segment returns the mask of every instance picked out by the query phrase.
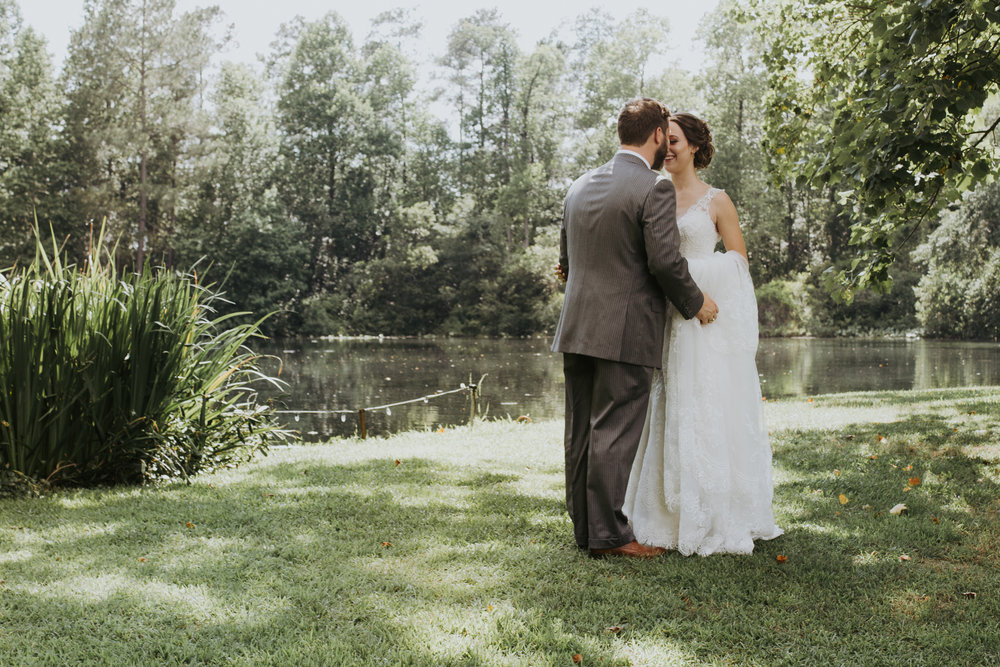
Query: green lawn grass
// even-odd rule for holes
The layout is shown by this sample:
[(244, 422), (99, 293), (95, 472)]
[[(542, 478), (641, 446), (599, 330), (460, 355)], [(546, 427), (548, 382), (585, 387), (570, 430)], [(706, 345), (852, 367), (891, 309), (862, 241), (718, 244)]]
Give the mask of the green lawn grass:
[[(0, 664), (495, 665), (574, 665), (646, 665), (690, 664), (943, 665), (997, 664), (1000, 654), (1000, 388), (847, 394), (766, 403), (775, 456), (776, 514), (787, 535), (759, 545), (752, 556), (681, 557), (674, 552), (650, 561), (594, 560), (575, 548), (563, 500), (561, 423), (492, 422), (450, 430), (282, 448), (241, 469), (158, 487), (59, 491), (45, 497), (0, 500)], [(900, 516), (888, 512), (898, 502), (910, 508)]]

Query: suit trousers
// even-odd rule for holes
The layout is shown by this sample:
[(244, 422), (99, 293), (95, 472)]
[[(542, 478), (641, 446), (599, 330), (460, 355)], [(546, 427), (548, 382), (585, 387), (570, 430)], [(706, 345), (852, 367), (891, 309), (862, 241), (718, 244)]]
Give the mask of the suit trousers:
[(622, 508), (632, 465), (644, 425), (652, 377), (653, 368), (569, 353), (564, 353), (564, 370), (566, 390), (565, 460), (567, 508), (573, 522), (575, 542), (580, 548), (605, 549), (621, 546), (635, 539)]

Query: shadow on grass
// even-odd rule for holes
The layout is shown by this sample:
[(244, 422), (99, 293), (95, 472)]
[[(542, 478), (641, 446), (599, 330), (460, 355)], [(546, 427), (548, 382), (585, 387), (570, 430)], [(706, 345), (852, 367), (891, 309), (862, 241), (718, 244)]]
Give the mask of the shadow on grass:
[[(165, 662), (251, 662), (255, 664), (572, 664), (569, 657), (580, 652), (587, 664), (744, 663), (789, 664), (977, 664), (999, 655), (1000, 588), (996, 574), (999, 530), (992, 509), (1000, 490), (984, 473), (984, 461), (963, 456), (948, 416), (919, 414), (891, 424), (854, 424), (834, 430), (808, 429), (775, 433), (776, 509), (788, 535), (758, 545), (755, 555), (594, 561), (574, 547), (561, 495), (553, 492), (549, 473), (538, 492), (522, 488), (523, 467), (512, 461), (485, 469), (432, 459), (368, 460), (350, 464), (265, 460), (230, 487), (184, 486), (93, 496), (68, 494), (61, 506), (49, 500), (45, 511), (18, 515), (33, 535), (30, 557), (7, 559), (0, 598), (7, 638), (40, 627), (15, 656), (62, 662), (130, 662), (142, 656)], [(887, 510), (901, 501), (911, 509), (898, 517)], [(46, 629), (46, 619), (59, 619), (60, 635)]]

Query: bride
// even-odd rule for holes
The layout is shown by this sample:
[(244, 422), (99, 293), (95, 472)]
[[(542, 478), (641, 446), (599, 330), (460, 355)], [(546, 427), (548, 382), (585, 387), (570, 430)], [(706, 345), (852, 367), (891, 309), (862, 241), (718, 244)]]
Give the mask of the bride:
[[(675, 185), (682, 254), (687, 258), (691, 275), (703, 291), (713, 295), (720, 309), (716, 322), (707, 324), (685, 319), (669, 304), (661, 370), (655, 370), (644, 429), (632, 468), (623, 509), (640, 543), (678, 550), (681, 554), (752, 553), (755, 539), (772, 539), (783, 533), (775, 524), (771, 507), (773, 489), (769, 438), (763, 419), (761, 391), (755, 361), (758, 338), (757, 308), (746, 250), (735, 207), (725, 192), (702, 183), (696, 171), (709, 165), (714, 151), (709, 126), (697, 117), (684, 113), (672, 115), (669, 124), (669, 150), (664, 165)], [(714, 251), (720, 238), (727, 252)]]

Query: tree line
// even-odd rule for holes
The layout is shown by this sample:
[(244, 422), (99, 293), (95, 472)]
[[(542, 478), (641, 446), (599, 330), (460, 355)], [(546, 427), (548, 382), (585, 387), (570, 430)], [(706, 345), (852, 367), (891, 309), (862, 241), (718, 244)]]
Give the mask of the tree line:
[[(499, 10), (480, 10), (457, 20), (433, 59), (418, 57), (422, 23), (412, 10), (383, 12), (360, 39), (335, 11), (313, 22), (297, 18), (280, 27), (259, 68), (220, 60), (225, 47), (224, 17), (216, 7), (178, 13), (172, 0), (86, 0), (84, 24), (71, 35), (66, 63), (55, 73), (44, 40), (21, 19), (16, 0), (0, 0), (0, 259), (5, 267), (31, 261), (35, 224), (52, 232), (70, 258), (84, 259), (103, 223), (122, 271), (149, 263), (196, 272), (223, 289), (232, 311), (275, 312), (264, 327), (276, 335), (377, 334), (531, 335), (552, 330), (561, 298), (554, 276), (562, 198), (574, 176), (610, 158), (617, 146), (614, 120), (624, 101), (645, 94), (709, 120), (718, 150), (704, 180), (727, 190), (740, 212), (759, 295), (763, 328), (774, 335), (925, 331), (939, 336), (1000, 337), (1000, 316), (975, 267), (1000, 265), (987, 246), (997, 233), (997, 186), (988, 182), (996, 162), (997, 70), (989, 59), (998, 28), (986, 1), (901, 3), (937, 29), (918, 54), (903, 48), (908, 13), (865, 12), (861, 3), (722, 2), (698, 30), (707, 56), (698, 73), (654, 65), (670, 34), (669, 22), (643, 10), (622, 17), (591, 10), (526, 51)], [(903, 112), (857, 132), (844, 119), (873, 113), (851, 88), (863, 66), (836, 57), (845, 25), (872, 39), (854, 45), (882, 71), (898, 72), (907, 95), (876, 74), (867, 89)], [(918, 157), (894, 153), (911, 181), (919, 174), (933, 186), (933, 160), (951, 154), (954, 175), (929, 209), (921, 187), (896, 200), (885, 194), (902, 188), (876, 169), (878, 156), (906, 141), (903, 121), (922, 124)], [(968, 88), (928, 89), (927, 62), (952, 62), (966, 56)], [(829, 291), (874, 262), (875, 291), (847, 290), (851, 303), (832, 298)], [(923, 112), (910, 98), (929, 91), (963, 101)], [(959, 304), (979, 298), (983, 307), (961, 324), (946, 317)], [(861, 261), (873, 242), (881, 250), (906, 235), (907, 244)], [(851, 153), (865, 168), (852, 172)], [(860, 144), (882, 153), (858, 153)], [(838, 141), (826, 143), (832, 126)]]

